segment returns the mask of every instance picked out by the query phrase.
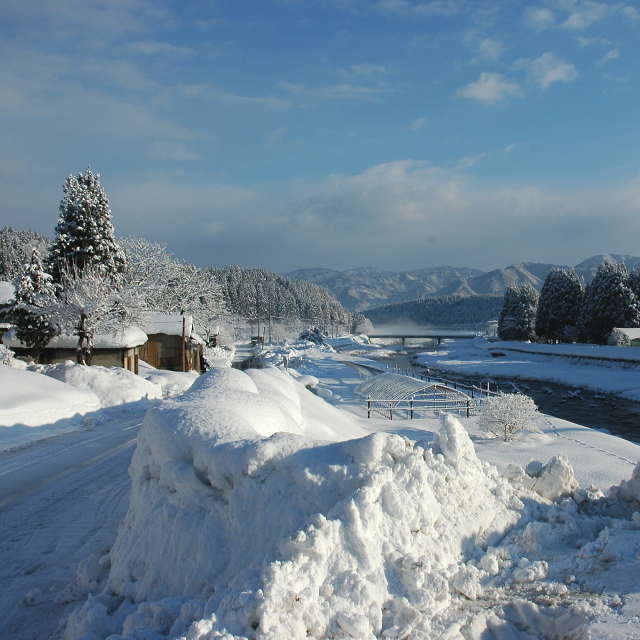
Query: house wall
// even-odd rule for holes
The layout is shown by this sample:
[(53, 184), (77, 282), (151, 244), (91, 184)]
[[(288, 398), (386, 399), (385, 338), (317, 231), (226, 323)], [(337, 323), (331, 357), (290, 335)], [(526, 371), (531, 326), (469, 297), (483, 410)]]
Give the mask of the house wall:
[[(154, 367), (160, 369), (179, 371), (183, 370), (182, 336), (159, 334), (149, 334), (147, 343), (140, 348), (140, 359)], [(185, 370), (195, 369), (202, 372), (202, 345), (187, 342), (185, 350)]]
[[(129, 370), (137, 374), (138, 372), (139, 347), (125, 349), (94, 349), (92, 359), (92, 365), (108, 367), (121, 367)], [(69, 360), (76, 361), (76, 349), (63, 348), (46, 348), (40, 351), (40, 364), (56, 364)], [(35, 359), (35, 350), (31, 349), (14, 347), (12, 350), (18, 356), (31, 358)]]

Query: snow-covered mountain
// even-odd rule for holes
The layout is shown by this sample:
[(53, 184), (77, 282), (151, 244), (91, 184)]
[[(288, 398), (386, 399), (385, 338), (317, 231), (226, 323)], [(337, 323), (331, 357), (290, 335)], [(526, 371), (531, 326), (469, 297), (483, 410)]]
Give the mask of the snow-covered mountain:
[[(485, 294), (502, 294), (509, 286), (528, 283), (539, 291), (549, 271), (554, 267), (569, 269), (569, 265), (524, 262), (487, 272), (465, 267), (442, 266), (398, 273), (371, 267), (359, 268), (343, 271), (319, 268), (302, 269), (284, 274), (289, 278), (308, 281), (322, 286), (329, 290), (342, 305), (353, 311), (361, 311), (390, 303), (407, 301), (425, 297), (452, 295), (469, 296)], [(601, 263), (606, 260), (625, 264), (629, 271), (640, 267), (640, 257), (617, 254), (599, 254), (584, 261), (574, 267), (575, 271), (588, 282), (592, 279)]]

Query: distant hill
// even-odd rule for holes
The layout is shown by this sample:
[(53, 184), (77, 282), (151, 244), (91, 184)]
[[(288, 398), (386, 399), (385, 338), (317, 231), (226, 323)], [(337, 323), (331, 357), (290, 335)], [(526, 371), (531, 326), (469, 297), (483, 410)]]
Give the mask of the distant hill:
[[(428, 297), (440, 297), (445, 296), (468, 297), (479, 295), (502, 295), (509, 286), (528, 283), (539, 291), (549, 271), (554, 267), (571, 268), (567, 265), (526, 262), (487, 272), (465, 267), (442, 266), (398, 273), (370, 267), (339, 271), (319, 268), (298, 270), (285, 274), (289, 278), (311, 282), (322, 286), (332, 293), (343, 306), (353, 311), (362, 311), (385, 305)], [(629, 271), (640, 267), (640, 257), (617, 254), (601, 254), (592, 257), (574, 267), (575, 271), (588, 282), (593, 278), (600, 264), (605, 260), (624, 263)]]

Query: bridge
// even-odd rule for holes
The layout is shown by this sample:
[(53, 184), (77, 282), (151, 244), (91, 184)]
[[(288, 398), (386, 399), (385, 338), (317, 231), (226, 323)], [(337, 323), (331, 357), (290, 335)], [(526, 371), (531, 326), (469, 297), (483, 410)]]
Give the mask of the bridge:
[(391, 332), (379, 332), (375, 330), (367, 335), (371, 338), (388, 338), (401, 339), (404, 347), (407, 339), (437, 339), (438, 344), (441, 344), (443, 339), (472, 339), (478, 334), (472, 331), (464, 332), (443, 331), (401, 332), (403, 331)]

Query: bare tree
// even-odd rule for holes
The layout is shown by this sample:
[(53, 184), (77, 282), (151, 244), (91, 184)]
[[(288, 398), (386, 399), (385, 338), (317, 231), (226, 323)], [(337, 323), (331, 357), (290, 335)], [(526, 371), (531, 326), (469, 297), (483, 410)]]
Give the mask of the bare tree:
[(76, 350), (78, 364), (91, 365), (95, 335), (101, 334), (115, 334), (123, 331), (131, 325), (143, 323), (146, 317), (146, 308), (140, 290), (120, 281), (119, 277), (109, 276), (100, 266), (90, 265), (79, 271), (73, 268), (69, 271), (63, 271), (61, 278), (61, 291), (57, 297), (48, 299), (43, 310), (51, 319), (62, 335), (75, 335), (79, 338)]

